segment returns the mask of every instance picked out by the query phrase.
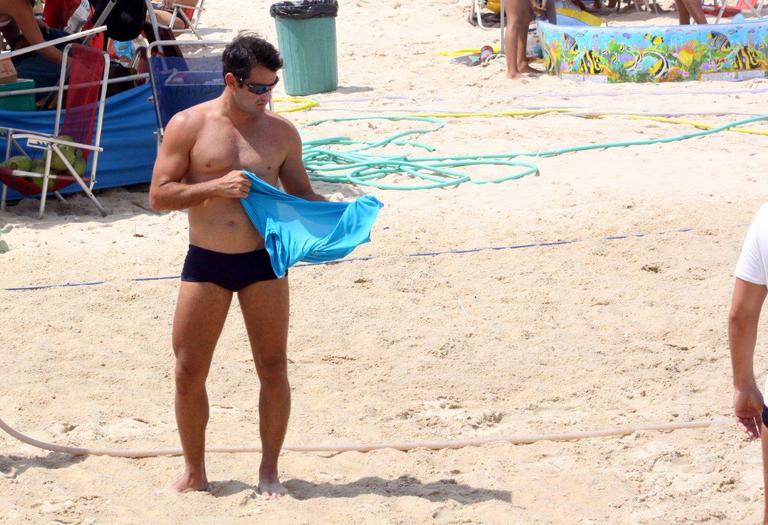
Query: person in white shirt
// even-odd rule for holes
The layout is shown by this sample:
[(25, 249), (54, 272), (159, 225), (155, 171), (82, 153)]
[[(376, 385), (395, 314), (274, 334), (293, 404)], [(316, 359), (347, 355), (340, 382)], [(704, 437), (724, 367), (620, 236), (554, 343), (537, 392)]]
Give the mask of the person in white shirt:
[[(768, 291), (768, 204), (763, 204), (748, 230), (734, 274), (735, 282), (728, 323), (729, 341), (732, 362), (734, 391), (734, 412), (739, 426), (752, 440), (761, 437), (762, 449), (764, 486), (768, 486), (768, 412), (754, 375), (753, 362), (760, 313)], [(768, 524), (768, 494), (765, 496), (764, 524)]]

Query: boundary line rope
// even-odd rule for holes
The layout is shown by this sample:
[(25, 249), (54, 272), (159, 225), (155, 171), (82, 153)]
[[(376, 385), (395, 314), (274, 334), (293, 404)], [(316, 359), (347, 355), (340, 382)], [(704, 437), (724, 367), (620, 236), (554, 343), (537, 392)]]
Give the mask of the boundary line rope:
[[(542, 441), (570, 441), (601, 437), (624, 436), (643, 431), (669, 431), (681, 429), (694, 429), (733, 424), (731, 419), (719, 419), (669, 423), (652, 423), (633, 426), (617, 427), (591, 431), (587, 431), (506, 437), (501, 436), (451, 441), (411, 441), (387, 443), (363, 444), (307, 445), (288, 445), (281, 448), (285, 451), (300, 452), (367, 452), (383, 449), (394, 449), (404, 451), (422, 448), (431, 450), (454, 449), (498, 443), (506, 443), (515, 445), (530, 444)], [(178, 456), (183, 454), (181, 448), (135, 449), (88, 448), (55, 444), (35, 439), (16, 430), (0, 419), (0, 428), (16, 439), (26, 444), (45, 450), (78, 456), (89, 455), (134, 458), (143, 458), (163, 456)], [(261, 453), (261, 446), (244, 446), (242, 447), (216, 447), (206, 448), (207, 453)]]

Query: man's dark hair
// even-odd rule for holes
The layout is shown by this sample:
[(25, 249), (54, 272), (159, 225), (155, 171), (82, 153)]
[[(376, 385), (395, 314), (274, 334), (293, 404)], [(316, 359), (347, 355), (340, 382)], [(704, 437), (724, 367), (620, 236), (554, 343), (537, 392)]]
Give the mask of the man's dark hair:
[(272, 44), (252, 33), (245, 33), (237, 36), (224, 50), (222, 58), (223, 66), (223, 74), (230, 72), (238, 79), (246, 79), (250, 74), (252, 67), (258, 65), (275, 72), (282, 68), (283, 63), (279, 53)]

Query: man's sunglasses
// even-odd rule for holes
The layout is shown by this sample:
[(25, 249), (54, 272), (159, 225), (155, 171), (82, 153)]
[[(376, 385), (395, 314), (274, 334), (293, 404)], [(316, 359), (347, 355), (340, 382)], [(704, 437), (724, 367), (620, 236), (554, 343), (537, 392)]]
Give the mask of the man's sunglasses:
[(238, 78), (238, 81), (250, 92), (256, 95), (262, 95), (270, 92), (279, 81), (279, 77), (276, 77), (275, 81), (271, 84), (267, 84), (249, 83), (244, 80), (246, 79)]

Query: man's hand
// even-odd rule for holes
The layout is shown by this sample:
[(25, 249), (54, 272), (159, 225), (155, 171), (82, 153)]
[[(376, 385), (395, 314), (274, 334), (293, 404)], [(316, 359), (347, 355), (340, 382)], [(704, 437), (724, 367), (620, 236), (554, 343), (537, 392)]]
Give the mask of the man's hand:
[(216, 192), (218, 196), (228, 198), (244, 198), (248, 195), (251, 185), (251, 180), (240, 170), (233, 170), (216, 180)]
[(762, 413), (764, 404), (763, 397), (755, 384), (745, 389), (736, 388), (734, 396), (734, 411), (738, 425), (743, 431), (749, 435), (750, 439), (755, 439), (760, 436), (762, 419)]

